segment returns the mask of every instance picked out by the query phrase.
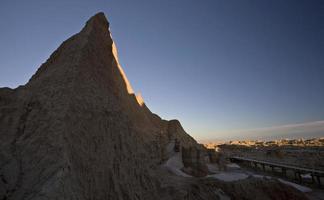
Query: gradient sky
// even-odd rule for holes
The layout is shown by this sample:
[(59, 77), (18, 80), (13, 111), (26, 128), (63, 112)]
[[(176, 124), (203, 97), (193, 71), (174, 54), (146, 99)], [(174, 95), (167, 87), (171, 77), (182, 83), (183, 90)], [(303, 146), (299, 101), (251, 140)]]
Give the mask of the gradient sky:
[[(170, 1), (154, 0), (125, 0), (57, 0), (53, 1), (39, 0), (18, 1), (12, 0), (1, 0), (0, 5), (0, 87), (8, 86), (14, 88), (26, 82), (37, 69), (63, 41), (80, 30), (88, 18), (102, 10), (110, 21), (112, 34), (119, 51), (119, 60), (135, 91), (141, 92), (146, 103), (151, 110), (166, 119), (176, 118), (180, 120), (186, 131), (199, 140), (218, 138), (234, 138), (241, 135), (264, 137), (264, 128), (268, 135), (279, 134), (288, 127), (313, 126), (324, 135), (324, 87), (324, 1), (294, 0), (277, 1), (261, 0), (232, 1), (228, 0), (174, 0)], [(305, 129), (301, 135), (310, 134), (311, 130)]]

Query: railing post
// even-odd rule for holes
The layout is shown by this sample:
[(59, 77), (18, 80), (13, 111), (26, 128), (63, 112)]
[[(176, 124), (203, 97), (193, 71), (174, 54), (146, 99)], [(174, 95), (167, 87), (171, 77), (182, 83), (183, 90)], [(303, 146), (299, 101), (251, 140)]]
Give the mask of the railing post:
[(320, 176), (318, 175), (316, 176), (319, 187), (321, 187), (321, 185)]
[(301, 184), (302, 181), (301, 174), (298, 170), (297, 175), (298, 173), (298, 179)]
[(286, 168), (282, 168), (282, 173), (284, 177), (287, 177)]

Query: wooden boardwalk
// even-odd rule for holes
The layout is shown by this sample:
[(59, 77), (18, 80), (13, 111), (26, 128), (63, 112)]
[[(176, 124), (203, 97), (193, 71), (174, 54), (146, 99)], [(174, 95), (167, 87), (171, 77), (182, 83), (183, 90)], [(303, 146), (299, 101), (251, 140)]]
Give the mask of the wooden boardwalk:
[(294, 174), (296, 179), (298, 179), (300, 183), (301, 182), (303, 181), (302, 175), (304, 174), (308, 174), (311, 176), (312, 182), (313, 183), (317, 183), (321, 188), (321, 177), (324, 177), (324, 171), (313, 169), (289, 165), (278, 163), (271, 162), (258, 160), (241, 157), (230, 157), (230, 161), (239, 163), (241, 162), (250, 164), (252, 166), (256, 167), (261, 166), (264, 171), (266, 171), (266, 167), (270, 167), (273, 172), (274, 172), (275, 168), (279, 168), (281, 171), (283, 176), (287, 177), (287, 171), (292, 171)]

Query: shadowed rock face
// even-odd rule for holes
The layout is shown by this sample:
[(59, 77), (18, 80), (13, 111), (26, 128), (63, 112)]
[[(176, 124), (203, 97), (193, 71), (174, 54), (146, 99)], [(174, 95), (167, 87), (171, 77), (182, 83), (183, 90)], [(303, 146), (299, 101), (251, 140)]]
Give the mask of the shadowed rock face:
[(140, 105), (118, 61), (117, 52), (109, 30), (109, 25), (103, 13), (99, 13), (91, 18), (80, 32), (64, 42), (36, 72), (25, 86), (21, 86), (15, 89), (0, 88), (0, 199), (150, 199), (159, 198), (160, 189), (159, 170), (158, 165), (165, 156), (163, 152), (164, 147), (172, 140), (176, 138), (185, 146), (194, 146), (198, 144), (185, 132), (178, 121), (165, 121), (149, 111), (142, 99)]
[(205, 152), (195, 147), (191, 147), (187, 148), (183, 147), (182, 150), (182, 158), (184, 166), (184, 171), (187, 172), (187, 173), (197, 177), (202, 177), (207, 175), (208, 173), (208, 169), (205, 163)]

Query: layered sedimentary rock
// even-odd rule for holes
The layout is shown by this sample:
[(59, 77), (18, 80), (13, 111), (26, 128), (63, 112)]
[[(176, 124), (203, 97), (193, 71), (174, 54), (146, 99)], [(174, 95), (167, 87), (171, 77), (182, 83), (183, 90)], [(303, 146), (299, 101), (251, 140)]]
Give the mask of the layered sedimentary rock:
[(109, 25), (103, 13), (99, 13), (91, 18), (80, 32), (64, 42), (36, 72), (26, 85), (14, 89), (0, 88), (0, 199), (152, 199), (158, 197), (160, 185), (157, 171), (160, 163), (165, 159), (164, 150), (167, 143), (176, 138), (185, 146), (196, 146), (195, 140), (185, 133), (178, 121), (165, 121), (149, 111), (141, 97), (135, 95), (126, 76), (118, 62), (117, 51), (109, 30)]

